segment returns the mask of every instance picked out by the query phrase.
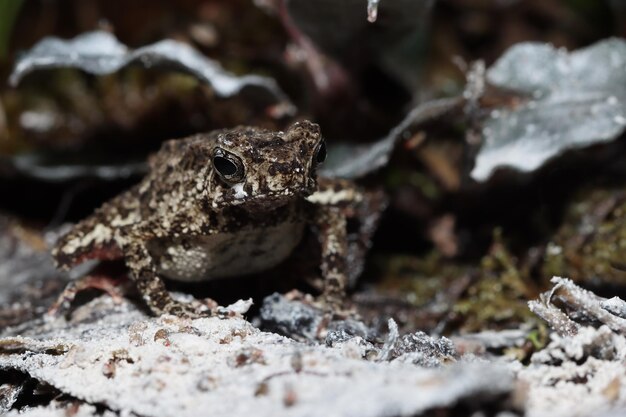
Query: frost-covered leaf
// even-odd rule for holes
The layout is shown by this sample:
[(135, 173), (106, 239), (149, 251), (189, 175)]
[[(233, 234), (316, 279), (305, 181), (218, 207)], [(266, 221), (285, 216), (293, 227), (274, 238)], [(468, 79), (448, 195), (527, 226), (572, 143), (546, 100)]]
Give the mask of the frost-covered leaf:
[(8, 412), (17, 401), (19, 397), (23, 390), (25, 383), (22, 381), (21, 383), (5, 382), (0, 383), (0, 415), (3, 415)]
[(364, 144), (340, 143), (329, 146), (328, 159), (320, 170), (321, 174), (328, 177), (346, 178), (353, 179), (367, 175), (386, 165), (398, 141), (409, 138), (423, 123), (437, 119), (459, 108), (463, 102), (461, 98), (456, 97), (429, 101), (421, 104), (411, 110), (403, 120), (384, 137), (372, 143)]
[(618, 39), (609, 39), (571, 53), (546, 44), (534, 43), (524, 43), (513, 46), (488, 70), (487, 77), (490, 84), (503, 89), (515, 91), (530, 97), (527, 102), (516, 108), (493, 111), (483, 128), (484, 144), (478, 155), (471, 176), (478, 181), (485, 181), (497, 167), (508, 166), (527, 172), (539, 168), (548, 160), (568, 150), (613, 140), (623, 132), (626, 126), (626, 41)]
[(287, 97), (272, 78), (255, 75), (238, 76), (225, 70), (219, 63), (206, 57), (192, 47), (184, 43), (172, 40), (165, 40), (131, 51), (109, 32), (97, 31), (80, 35), (71, 40), (64, 40), (54, 37), (45, 38), (22, 56), (16, 65), (10, 79), (11, 85), (17, 85), (25, 75), (38, 70), (53, 68), (77, 68), (96, 75), (111, 74), (128, 65), (139, 64), (147, 68), (158, 67), (170, 67), (189, 74), (212, 86), (217, 95), (227, 97), (235, 95), (244, 89), (252, 88), (257, 89), (279, 101), (288, 103)]
[[(62, 318), (43, 320), (29, 329), (19, 329), (20, 337), (2, 336), (0, 343), (18, 343), (21, 349), (0, 354), (0, 369), (21, 372), (50, 385), (80, 401), (101, 405), (122, 415), (137, 415), (159, 417), (204, 415), (208, 409), (211, 416), (313, 416), (317, 415), (378, 417), (404, 415), (427, 415), (430, 410), (453, 409), (461, 403), (476, 407), (502, 409), (513, 388), (512, 374), (501, 366), (485, 363), (461, 362), (438, 369), (426, 369), (403, 362), (372, 362), (353, 355), (358, 340), (334, 348), (299, 342), (257, 329), (239, 317), (187, 320), (173, 317), (147, 318), (130, 303), (115, 305), (110, 299), (91, 314), (68, 322)], [(59, 344), (68, 348), (59, 353)]]
[(20, 154), (9, 158), (0, 158), (0, 163), (4, 162), (13, 174), (32, 179), (48, 182), (61, 182), (89, 178), (105, 181), (113, 181), (135, 177), (147, 173), (147, 164), (142, 161), (132, 161), (126, 160), (106, 161), (107, 155), (103, 155), (99, 158), (88, 155), (82, 155), (80, 160), (71, 155), (47, 153), (33, 153)]

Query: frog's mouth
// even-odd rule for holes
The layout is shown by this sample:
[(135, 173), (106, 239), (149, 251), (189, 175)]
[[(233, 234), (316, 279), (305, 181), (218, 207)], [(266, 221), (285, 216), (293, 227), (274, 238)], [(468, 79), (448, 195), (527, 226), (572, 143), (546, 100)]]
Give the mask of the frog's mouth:
[(273, 192), (261, 194), (241, 196), (240, 198), (235, 198), (231, 201), (231, 205), (240, 207), (251, 213), (260, 213), (269, 212), (281, 207), (286, 206), (296, 201), (303, 201), (312, 193), (307, 190), (299, 190), (295, 192), (291, 190), (287, 190), (282, 192)]
[(262, 193), (255, 192), (243, 182), (216, 190), (216, 198), (209, 203), (215, 208), (220, 209), (236, 206), (250, 211), (254, 210), (265, 211), (271, 210), (299, 200), (304, 200), (317, 189), (317, 183), (313, 180), (307, 182), (305, 186), (301, 184), (297, 184), (293, 187), (287, 187), (275, 190), (266, 190)]
[(235, 184), (231, 187), (231, 195), (234, 204), (246, 204), (254, 202), (265, 201), (269, 203), (276, 202), (281, 203), (296, 199), (305, 198), (313, 193), (317, 186), (315, 182), (312, 182), (305, 187), (300, 186), (292, 188), (287, 188), (276, 190), (268, 191), (259, 194), (255, 193), (251, 193), (246, 190), (243, 182)]
[(290, 192), (276, 193), (268, 193), (252, 196), (248, 196), (238, 199), (234, 203), (235, 205), (246, 206), (253, 206), (258, 207), (265, 206), (270, 208), (284, 205), (297, 200), (303, 200), (312, 193), (306, 192)]
[(254, 199), (243, 204), (239, 206), (244, 210), (254, 216), (261, 214), (273, 212), (286, 206), (289, 204), (289, 201), (285, 201), (275, 200), (277, 201), (260, 200)]

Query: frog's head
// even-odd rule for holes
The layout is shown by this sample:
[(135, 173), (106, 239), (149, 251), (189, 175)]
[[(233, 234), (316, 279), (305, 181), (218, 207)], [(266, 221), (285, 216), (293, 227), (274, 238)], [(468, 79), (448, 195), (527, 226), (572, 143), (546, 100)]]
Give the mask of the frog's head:
[(273, 132), (266, 130), (242, 127), (223, 131), (217, 134), (211, 160), (212, 168), (209, 182), (211, 205), (216, 208), (232, 206), (252, 207), (260, 209), (271, 209), (284, 204), (295, 198), (303, 198), (313, 193), (317, 187), (316, 171), (318, 166), (326, 158), (326, 148), (318, 125), (308, 121), (296, 122), (286, 132)]

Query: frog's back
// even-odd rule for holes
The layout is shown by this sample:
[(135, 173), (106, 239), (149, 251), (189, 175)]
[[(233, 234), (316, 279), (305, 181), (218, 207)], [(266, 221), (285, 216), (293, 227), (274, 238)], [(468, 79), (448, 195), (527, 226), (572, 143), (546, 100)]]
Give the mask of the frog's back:
[(53, 256), (59, 267), (68, 268), (90, 259), (108, 260), (122, 258), (123, 254), (118, 239), (123, 238), (128, 229), (144, 220), (161, 215), (163, 211), (162, 202), (167, 200), (169, 195), (176, 192), (181, 187), (193, 187), (194, 178), (189, 174), (195, 164), (206, 164), (209, 152), (217, 132), (205, 134), (199, 134), (184, 138), (165, 141), (158, 152), (151, 155), (148, 160), (149, 171), (139, 184), (105, 203), (92, 214), (72, 227), (70, 231), (59, 239), (52, 251)]

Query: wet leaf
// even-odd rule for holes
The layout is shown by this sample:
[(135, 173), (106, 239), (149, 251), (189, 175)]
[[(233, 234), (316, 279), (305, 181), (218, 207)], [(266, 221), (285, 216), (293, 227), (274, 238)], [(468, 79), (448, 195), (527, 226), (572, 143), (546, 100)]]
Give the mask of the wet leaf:
[(546, 161), (567, 151), (613, 140), (623, 132), (626, 126), (626, 43), (619, 39), (609, 39), (570, 53), (547, 44), (533, 43), (524, 43), (513, 46), (487, 71), (487, 79), (491, 85), (506, 90), (511, 90), (528, 97), (528, 101), (516, 108), (494, 110), (483, 127), (484, 144), (476, 158), (476, 163), (471, 175), (475, 180), (486, 181), (496, 168), (506, 166), (526, 172), (532, 171), (542, 166)]
[(20, 58), (10, 77), (10, 83), (15, 86), (29, 73), (40, 70), (54, 68), (77, 68), (96, 75), (104, 75), (113, 73), (129, 65), (140, 64), (147, 68), (158, 67), (172, 67), (180, 71), (191, 74), (212, 87), (217, 95), (227, 97), (235, 95), (246, 89), (255, 89), (283, 103), (290, 103), (286, 96), (273, 79), (257, 75), (238, 76), (225, 70), (219, 63), (204, 56), (199, 51), (184, 43), (168, 39), (131, 51), (108, 32), (97, 31), (83, 34), (67, 41), (54, 37), (49, 37), (42, 40)]

